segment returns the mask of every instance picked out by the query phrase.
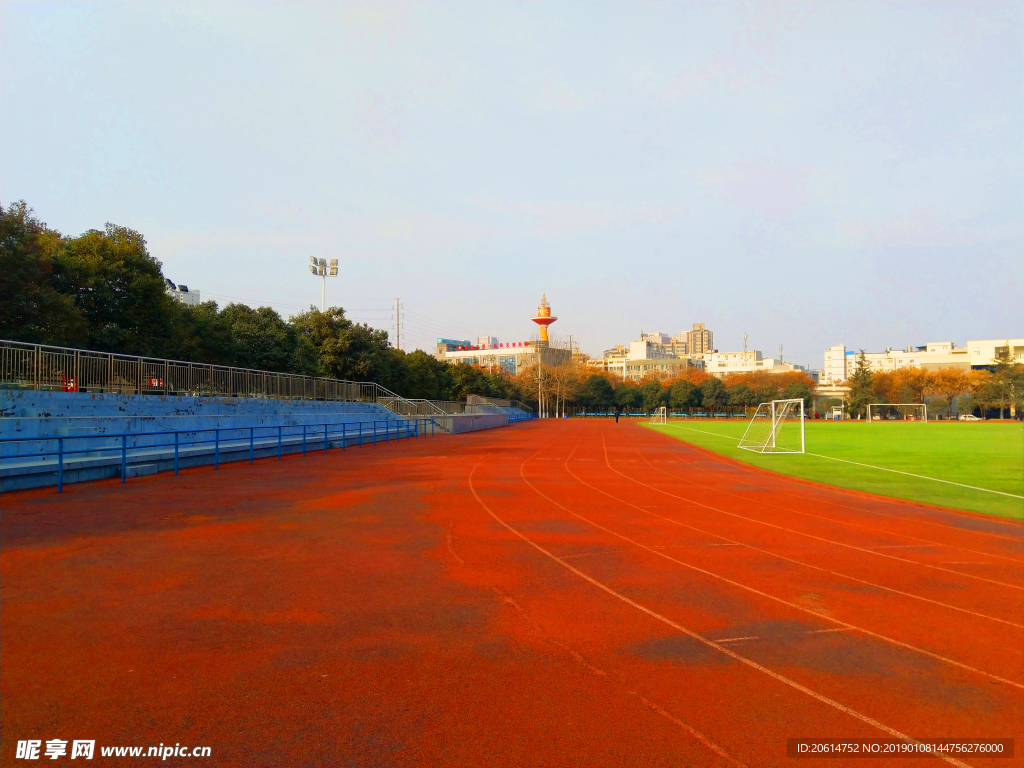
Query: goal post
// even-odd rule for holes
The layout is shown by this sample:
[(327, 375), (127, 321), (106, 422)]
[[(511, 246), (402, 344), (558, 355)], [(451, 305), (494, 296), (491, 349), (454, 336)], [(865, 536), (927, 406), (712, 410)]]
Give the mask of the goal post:
[(650, 421), (650, 424), (667, 424), (667, 407), (662, 406), (655, 411)]
[(927, 405), (920, 403), (899, 404), (873, 403), (867, 406), (868, 421), (918, 421), (927, 422)]
[(805, 453), (804, 417), (804, 399), (787, 399), (761, 403), (749, 423), (738, 445), (739, 448), (761, 453)]

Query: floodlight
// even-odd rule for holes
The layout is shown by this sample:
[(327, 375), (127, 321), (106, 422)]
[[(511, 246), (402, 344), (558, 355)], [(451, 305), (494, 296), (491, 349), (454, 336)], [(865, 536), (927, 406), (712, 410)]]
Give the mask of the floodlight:
[(317, 267), (310, 265), (309, 268), (311, 273), (315, 275), (319, 274), (318, 273)]
[(329, 275), (332, 276), (337, 276), (338, 274), (338, 267), (336, 266), (331, 266), (330, 268)]
[(331, 259), (329, 263), (330, 267), (337, 267), (339, 263), (339, 259)]
[(310, 258), (309, 256), (311, 263), (315, 265), (318, 263), (316, 257), (310, 256)]
[(326, 267), (327, 265), (327, 260), (324, 258), (319, 258), (318, 263), (321, 268)]

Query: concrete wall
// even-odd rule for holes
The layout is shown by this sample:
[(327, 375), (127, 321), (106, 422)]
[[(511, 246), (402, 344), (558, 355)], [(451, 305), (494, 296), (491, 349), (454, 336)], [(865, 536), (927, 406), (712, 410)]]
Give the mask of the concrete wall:
[(469, 414), (452, 416), (452, 433), (457, 434), (484, 429), (506, 426), (509, 424), (509, 419), (507, 414), (488, 413), (490, 414)]

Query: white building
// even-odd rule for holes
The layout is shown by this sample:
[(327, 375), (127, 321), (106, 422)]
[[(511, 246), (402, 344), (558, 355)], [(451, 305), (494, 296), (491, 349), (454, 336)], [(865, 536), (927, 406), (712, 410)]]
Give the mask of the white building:
[[(865, 352), (865, 358), (872, 371), (890, 371), (905, 367), (920, 367), (926, 370), (936, 370), (944, 368), (958, 368), (966, 370), (984, 368), (993, 364), (993, 360), (1004, 350), (1008, 349), (1016, 362), (1024, 364), (1024, 339), (969, 340), (964, 348), (957, 348), (953, 342), (931, 342), (922, 346), (909, 346), (900, 351), (889, 348), (882, 352)], [(838, 385), (846, 381), (856, 366), (857, 350), (849, 350), (843, 345), (836, 345), (824, 351), (824, 368), (820, 383), (826, 385)]]
[(539, 353), (544, 366), (553, 366), (563, 364), (571, 359), (573, 353), (568, 349), (552, 347), (546, 342), (537, 341), (501, 342), (495, 336), (485, 336), (477, 338), (478, 342), (488, 341), (475, 344), (468, 340), (458, 340), (438, 338), (435, 355), (436, 359), (451, 364), (463, 363), (482, 367), (491, 370), (502, 369), (513, 375), (521, 373), (524, 368), (536, 365)]
[(186, 285), (173, 283), (171, 280), (165, 278), (165, 289), (166, 293), (176, 300), (187, 305), (197, 305), (201, 303), (199, 290), (190, 290)]
[(806, 372), (806, 368), (771, 358), (765, 358), (759, 350), (747, 350), (736, 352), (708, 352), (703, 355), (704, 368), (708, 373), (720, 377), (730, 373), (745, 373), (759, 371), (766, 371), (776, 373), (799, 370)]

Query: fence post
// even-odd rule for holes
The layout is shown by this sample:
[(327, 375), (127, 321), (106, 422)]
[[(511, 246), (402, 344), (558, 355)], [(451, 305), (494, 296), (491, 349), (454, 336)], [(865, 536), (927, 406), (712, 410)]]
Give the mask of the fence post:
[(385, 425), (385, 439), (387, 445), (389, 442), (389, 422), (390, 421), (386, 420), (384, 421)]
[(63, 449), (64, 441), (61, 436), (58, 440), (58, 457), (57, 480), (57, 489), (58, 493), (62, 493), (62, 481), (63, 459)]
[(179, 432), (175, 430), (174, 437), (175, 435), (174, 452), (174, 474), (177, 475), (179, 468)]
[(219, 469), (219, 428), (215, 428), (215, 469)]
[(305, 424), (303, 425), (302, 442), (302, 452), (303, 456), (306, 456), (306, 432), (307, 428)]
[(121, 479), (122, 485), (126, 480), (126, 435), (122, 434), (122, 450), (121, 473)]
[(377, 443), (377, 422), (376, 420), (372, 422), (373, 426), (373, 445), (375, 446)]
[(362, 447), (362, 441), (361, 443), (363, 428), (361, 420), (360, 422), (357, 422), (358, 430), (358, 434), (357, 439), (359, 447)]
[(250, 464), (253, 464), (254, 440), (254, 428), (250, 426)]
[(282, 456), (282, 427), (280, 424), (278, 427), (278, 460), (281, 460)]
[(325, 422), (324, 427), (324, 453), (326, 454), (328, 451), (328, 434), (327, 425)]
[(346, 433), (347, 431), (345, 422), (342, 422), (342, 449), (345, 450), (347, 441), (346, 438)]

